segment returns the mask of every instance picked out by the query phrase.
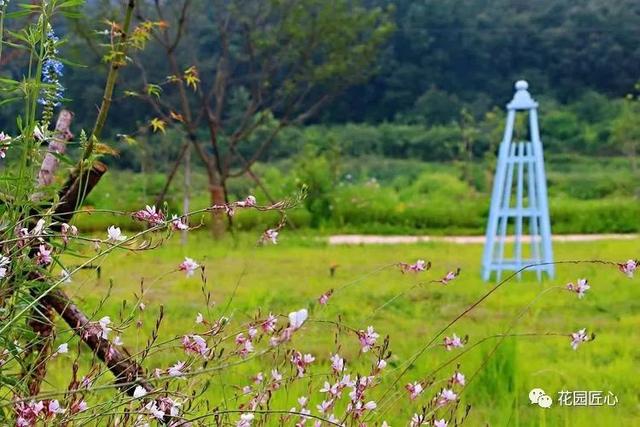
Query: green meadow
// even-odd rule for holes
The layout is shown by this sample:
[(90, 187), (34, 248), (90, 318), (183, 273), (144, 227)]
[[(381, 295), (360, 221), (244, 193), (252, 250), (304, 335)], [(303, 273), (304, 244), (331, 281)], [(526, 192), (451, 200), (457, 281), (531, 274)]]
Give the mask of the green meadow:
[[(411, 416), (444, 385), (458, 365), (469, 381), (461, 395), (461, 404), (472, 406), (465, 426), (634, 426), (640, 418), (640, 398), (637, 387), (637, 371), (640, 355), (637, 331), (640, 321), (639, 278), (629, 279), (612, 266), (592, 264), (558, 264), (556, 278), (539, 283), (528, 273), (503, 285), (442, 335), (470, 336), (464, 349), (444, 350), (441, 337), (409, 366), (409, 360), (454, 318), (483, 296), (494, 284), (480, 281), (481, 246), (438, 243), (390, 246), (329, 246), (315, 237), (283, 230), (279, 245), (255, 247), (255, 234), (240, 234), (215, 243), (205, 232), (190, 234), (188, 245), (180, 246), (178, 235), (153, 252), (117, 252), (101, 264), (101, 279), (91, 270), (81, 270), (65, 288), (96, 319), (109, 314), (117, 327), (121, 314), (133, 310), (143, 282), (145, 310), (133, 316), (142, 326), (128, 328), (121, 337), (131, 354), (143, 349), (162, 306), (165, 312), (159, 331), (159, 341), (205, 330), (194, 322), (198, 311), (211, 321), (225, 315), (231, 317), (235, 334), (239, 325), (269, 311), (286, 316), (289, 312), (308, 306), (310, 318), (288, 346), (316, 356), (309, 379), (297, 383), (272, 401), (271, 409), (288, 410), (300, 395), (311, 395), (311, 409), (319, 403), (319, 390), (330, 367), (328, 351), (340, 350), (350, 372), (366, 373), (372, 359), (360, 353), (357, 336), (344, 331), (336, 337), (336, 321), (358, 330), (371, 325), (383, 336), (389, 335), (392, 354), (381, 383), (368, 398), (376, 400), (386, 395), (370, 420), (378, 424), (385, 420), (392, 426), (407, 425)], [(237, 404), (236, 396), (257, 372), (269, 373), (273, 366), (291, 375), (292, 369), (278, 349), (220, 371), (214, 369), (183, 381), (184, 386), (209, 382), (204, 392), (209, 404), (195, 409), (201, 413)], [(620, 262), (638, 254), (639, 240), (580, 243), (557, 243), (554, 247), (557, 261), (606, 259)], [(561, 390), (598, 390), (618, 396), (616, 407), (558, 407), (556, 394)], [(145, 365), (149, 370), (168, 367), (186, 358), (178, 342), (150, 355)], [(65, 389), (70, 373), (70, 363), (62, 355), (49, 368), (47, 391)], [(175, 269), (186, 255), (205, 265), (206, 284), (197, 274), (189, 279)], [(403, 274), (392, 265), (400, 261), (413, 262), (419, 258), (432, 261), (432, 270), (418, 274)], [(416, 401), (410, 401), (403, 387), (406, 383), (429, 378), (436, 380)], [(555, 399), (552, 407), (546, 410), (529, 403), (529, 389), (540, 387)], [(595, 341), (582, 344), (576, 351), (571, 348), (569, 334), (583, 327), (596, 334)], [(583, 299), (563, 289), (566, 283), (585, 277), (592, 286)], [(462, 275), (447, 285), (427, 283), (458, 267)], [(319, 306), (315, 300), (329, 288), (335, 291), (327, 306)], [(88, 352), (83, 353), (79, 375), (85, 375), (89, 365)], [(104, 401), (104, 394), (115, 393), (114, 388), (107, 388), (89, 398)], [(96, 384), (110, 385), (110, 374), (104, 374)], [(273, 416), (266, 425), (279, 425), (279, 419)], [(204, 295), (209, 291), (212, 301), (207, 308)], [(80, 264), (82, 259), (68, 259), (68, 264)], [(337, 266), (333, 278), (329, 273), (331, 266)], [(58, 344), (67, 334), (59, 332)], [(508, 330), (512, 336), (499, 339)], [(397, 377), (408, 366), (402, 378)]]

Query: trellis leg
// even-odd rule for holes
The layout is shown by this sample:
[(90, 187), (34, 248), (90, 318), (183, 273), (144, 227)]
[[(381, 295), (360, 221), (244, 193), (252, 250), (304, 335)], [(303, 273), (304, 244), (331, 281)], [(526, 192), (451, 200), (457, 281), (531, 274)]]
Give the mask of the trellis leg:
[(486, 235), (483, 257), (483, 280), (489, 280), (493, 268), (495, 244), (495, 240), (498, 224), (498, 211), (500, 206), (501, 196), (500, 191), (504, 186), (506, 171), (506, 163), (499, 160), (507, 157), (513, 130), (515, 111), (511, 110), (508, 113), (507, 124), (505, 128), (503, 139), (501, 143), (499, 151), (495, 177), (493, 186), (490, 211)]
[[(538, 223), (539, 221), (539, 209), (537, 199), (535, 184), (535, 176), (534, 163), (531, 159), (532, 156), (533, 158), (532, 145), (529, 141), (526, 146), (528, 181), (528, 186), (529, 208), (531, 212), (530, 221), (530, 229), (531, 243), (532, 259), (534, 263), (539, 264), (540, 262), (540, 240)], [(536, 275), (538, 280), (540, 281), (542, 277), (542, 271), (540, 267), (536, 267)]]
[(498, 214), (500, 219), (500, 234), (498, 243), (499, 247), (497, 260), (498, 264), (496, 268), (497, 274), (497, 281), (501, 280), (503, 268), (504, 256), (504, 249), (509, 216), (509, 211), (511, 199), (511, 190), (513, 183), (513, 178), (514, 160), (516, 145), (514, 144), (510, 144), (509, 155), (506, 161), (507, 163), (506, 184), (502, 196), (501, 208)]
[[(523, 228), (523, 185), (524, 151), (524, 143), (520, 141), (517, 145), (516, 158), (518, 162), (517, 165), (517, 178), (516, 201), (515, 226), (515, 243), (514, 248), (516, 267), (518, 270), (522, 268), (522, 244), (521, 240)], [(522, 275), (518, 272), (518, 280)]]
[(540, 223), (543, 254), (543, 262), (547, 264), (545, 267), (550, 278), (554, 278), (554, 266), (551, 264), (553, 260), (553, 255), (551, 241), (551, 233), (549, 215), (547, 192), (542, 150), (542, 146), (539, 135), (537, 111), (536, 108), (532, 108), (529, 115), (529, 119), (531, 131), (532, 142), (535, 159), (536, 177), (536, 187), (539, 193), (540, 212)]

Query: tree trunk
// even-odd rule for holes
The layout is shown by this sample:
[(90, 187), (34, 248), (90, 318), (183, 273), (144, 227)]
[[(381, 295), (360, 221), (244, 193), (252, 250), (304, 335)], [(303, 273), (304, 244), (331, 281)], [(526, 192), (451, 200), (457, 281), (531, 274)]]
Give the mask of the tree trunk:
[(27, 353), (35, 355), (33, 362), (26, 368), (25, 377), (28, 377), (28, 387), (30, 396), (36, 396), (40, 391), (41, 385), (46, 375), (48, 360), (51, 354), (51, 349), (53, 341), (53, 309), (46, 304), (39, 302), (31, 312), (27, 322), (29, 326), (37, 335), (36, 341), (25, 349)]
[[(190, 144), (187, 144), (187, 148), (185, 153), (184, 162), (184, 182), (183, 209), (183, 215), (187, 216), (190, 210), (191, 186), (191, 148)], [(181, 244), (186, 245), (188, 241), (188, 230), (183, 230), (181, 233)]]
[(169, 172), (168, 172), (164, 187), (163, 188), (157, 198), (155, 204), (157, 207), (161, 207), (165, 199), (166, 195), (175, 176), (177, 172), (188, 147), (189, 143), (188, 142), (183, 144), (177, 158)]
[[(214, 238), (218, 238), (222, 237), (226, 229), (225, 220), (226, 213), (221, 210), (213, 210), (211, 214), (212, 216), (212, 234)], [(212, 205), (222, 205), (226, 203), (226, 192), (224, 186), (219, 184), (210, 183), (210, 197)]]

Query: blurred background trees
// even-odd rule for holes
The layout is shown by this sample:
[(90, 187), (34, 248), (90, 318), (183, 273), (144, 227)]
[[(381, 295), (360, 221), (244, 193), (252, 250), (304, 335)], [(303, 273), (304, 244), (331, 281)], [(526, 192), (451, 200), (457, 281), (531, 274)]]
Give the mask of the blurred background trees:
[[(286, 195), (304, 183), (315, 183), (299, 222), (321, 227), (323, 222), (340, 227), (364, 213), (352, 211), (365, 196), (375, 201), (366, 222), (390, 224), (398, 218), (408, 229), (450, 226), (447, 221), (426, 224), (409, 211), (424, 202), (451, 204), (458, 199), (444, 192), (417, 188), (418, 182), (431, 179), (451, 188), (466, 187), (461, 193), (470, 205), (468, 215), (425, 212), (419, 215), (448, 215), (453, 228), (480, 230), (496, 151), (504, 123), (504, 104), (511, 98), (515, 79), (526, 78), (541, 107), (541, 131), (548, 163), (551, 194), (562, 212), (555, 215), (557, 222), (567, 221), (566, 231), (634, 230), (636, 201), (624, 204), (622, 198), (637, 195), (638, 103), (627, 99), (640, 75), (640, 3), (634, 0), (540, 0), (532, 3), (503, 0), (359, 0), (269, 0), (265, 1), (147, 0), (138, 8), (136, 17), (164, 23), (155, 28), (145, 50), (130, 58), (117, 91), (105, 136), (121, 155), (109, 160), (112, 169), (146, 173), (126, 181), (137, 204), (163, 198), (176, 209), (182, 191), (183, 171), (177, 168), (172, 185), (166, 187), (167, 179), (190, 145), (192, 151), (194, 198), (200, 203), (244, 196), (249, 190), (264, 199)], [(71, 59), (63, 83), (78, 126), (88, 127), (101, 95), (102, 62), (99, 47), (108, 41), (104, 33), (89, 31), (116, 19), (120, 0), (87, 0), (82, 21), (61, 22), (57, 31), (66, 37), (64, 56)], [(602, 211), (603, 220), (597, 227), (568, 214), (580, 204), (594, 202), (582, 209)], [(2, 72), (16, 73), (26, 59), (10, 51), (3, 54)], [(3, 105), (0, 128), (12, 132), (12, 105)], [(381, 212), (390, 202), (399, 202), (398, 212)], [(105, 198), (114, 192), (107, 185), (99, 196)]]

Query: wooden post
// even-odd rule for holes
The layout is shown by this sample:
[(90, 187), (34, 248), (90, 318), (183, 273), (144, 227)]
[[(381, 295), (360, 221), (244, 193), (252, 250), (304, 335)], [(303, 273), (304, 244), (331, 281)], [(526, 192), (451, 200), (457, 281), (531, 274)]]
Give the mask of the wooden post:
[[(51, 185), (60, 162), (58, 155), (64, 154), (66, 150), (66, 144), (73, 136), (70, 130), (71, 123), (73, 118), (73, 113), (67, 110), (62, 110), (59, 114), (53, 138), (49, 141), (48, 148), (39, 170), (36, 182), (36, 188), (41, 189)], [(39, 201), (43, 199), (45, 194), (40, 191), (33, 194), (31, 198), (32, 201)]]

